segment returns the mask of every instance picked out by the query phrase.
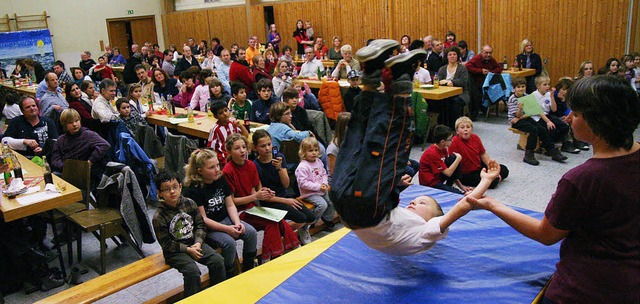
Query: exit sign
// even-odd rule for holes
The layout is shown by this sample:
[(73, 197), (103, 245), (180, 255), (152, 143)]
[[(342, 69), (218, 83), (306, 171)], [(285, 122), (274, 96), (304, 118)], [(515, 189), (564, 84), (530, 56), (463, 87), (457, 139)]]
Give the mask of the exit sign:
[(127, 10), (126, 13), (128, 15), (133, 15), (134, 14), (134, 10)]

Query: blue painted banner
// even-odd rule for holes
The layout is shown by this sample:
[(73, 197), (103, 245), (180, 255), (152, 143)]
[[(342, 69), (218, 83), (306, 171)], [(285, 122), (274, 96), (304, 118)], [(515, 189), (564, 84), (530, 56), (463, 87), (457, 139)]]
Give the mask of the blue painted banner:
[(0, 33), (0, 63), (2, 68), (6, 70), (8, 74), (15, 68), (15, 61), (18, 59), (30, 58), (41, 63), (46, 70), (51, 68), (55, 60), (51, 38), (49, 29), (40, 29), (24, 31)]

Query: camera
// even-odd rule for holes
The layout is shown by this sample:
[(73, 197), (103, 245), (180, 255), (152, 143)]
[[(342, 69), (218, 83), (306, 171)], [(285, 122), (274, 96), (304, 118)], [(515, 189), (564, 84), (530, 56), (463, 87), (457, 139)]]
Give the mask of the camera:
[(277, 147), (275, 146), (272, 148), (273, 154), (274, 159), (276, 156), (277, 158), (277, 155), (279, 152)]
[(293, 74), (290, 72), (285, 72), (284, 74), (289, 77), (292, 77)]

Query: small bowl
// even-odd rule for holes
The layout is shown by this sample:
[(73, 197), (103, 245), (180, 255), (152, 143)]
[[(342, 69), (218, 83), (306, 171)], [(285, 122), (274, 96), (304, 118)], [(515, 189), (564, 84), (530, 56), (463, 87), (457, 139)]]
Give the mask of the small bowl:
[(434, 85), (432, 84), (423, 84), (425, 85), (420, 85), (420, 88), (424, 89), (429, 90), (434, 88)]

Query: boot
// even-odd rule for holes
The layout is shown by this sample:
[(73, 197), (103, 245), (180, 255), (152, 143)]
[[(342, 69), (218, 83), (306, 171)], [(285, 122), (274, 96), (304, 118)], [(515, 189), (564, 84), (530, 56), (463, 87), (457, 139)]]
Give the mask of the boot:
[(83, 283), (83, 282), (81, 279), (81, 273), (79, 268), (75, 267), (74, 267), (72, 268), (71, 269), (70, 274), (67, 278), (67, 283), (74, 285), (77, 285)]
[(256, 256), (256, 252), (251, 252), (253, 253), (244, 253), (243, 256), (242, 268), (242, 272), (245, 272), (254, 268), (255, 267), (255, 263), (254, 260)]
[(200, 277), (196, 276), (185, 276), (184, 279), (184, 291), (183, 295), (185, 299), (186, 298), (190, 296), (199, 292), (200, 288)]
[(563, 143), (561, 149), (562, 152), (565, 152), (574, 154), (578, 154), (581, 150), (575, 147), (574, 147), (573, 143), (569, 142), (570, 141), (566, 141), (564, 142)]
[(566, 156), (562, 155), (560, 151), (556, 148), (555, 147), (550, 150), (550, 155), (551, 153), (552, 160), (563, 163), (567, 158)]
[(534, 151), (532, 150), (527, 150), (526, 149), (525, 154), (523, 161), (528, 164), (535, 166), (539, 165), (539, 161), (535, 158)]

